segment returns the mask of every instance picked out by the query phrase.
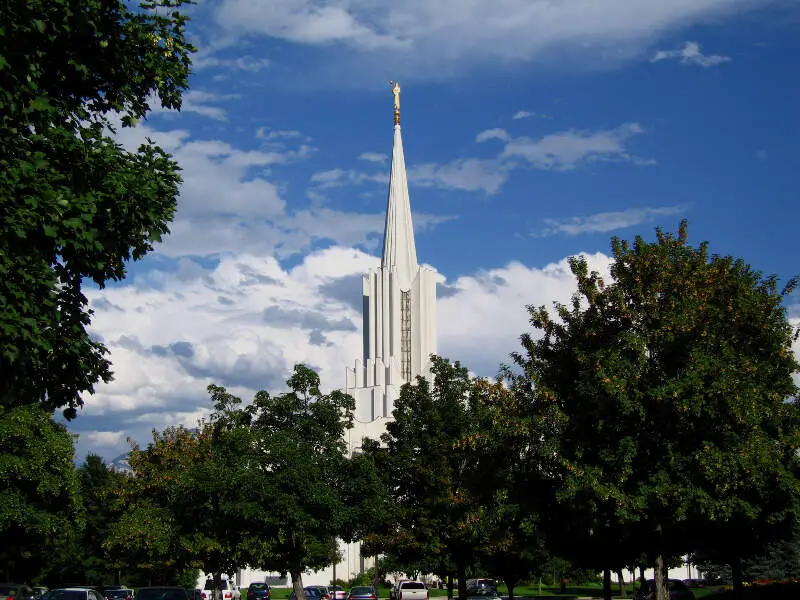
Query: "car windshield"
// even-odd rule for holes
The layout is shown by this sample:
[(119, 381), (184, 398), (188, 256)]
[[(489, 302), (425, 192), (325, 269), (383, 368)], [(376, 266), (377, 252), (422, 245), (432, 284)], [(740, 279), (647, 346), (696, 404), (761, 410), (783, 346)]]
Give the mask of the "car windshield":
[(266, 585), (268, 584), (257, 582), (255, 582), (250, 584), (249, 588), (252, 590), (266, 590), (268, 586)]
[(401, 585), (403, 589), (425, 589), (425, 587), (424, 583), (420, 582), (405, 582)]
[(148, 589), (144, 588), (139, 590), (136, 596), (137, 600), (187, 600), (187, 595), (185, 591), (180, 589)]
[(372, 587), (355, 587), (351, 589), (351, 595), (373, 595), (374, 593)]
[(131, 591), (126, 589), (116, 589), (114, 590), (108, 590), (106, 593), (106, 597), (111, 598), (124, 598), (131, 595)]
[(50, 590), (46, 595), (47, 600), (86, 600), (88, 595), (86, 591), (80, 590), (75, 590), (57, 589), (55, 590)]
[[(213, 590), (214, 588), (214, 584), (213, 580), (206, 580), (205, 586), (204, 589), (207, 590)], [(220, 581), (220, 589), (222, 590), (226, 590), (229, 588), (227, 587), (228, 581), (224, 579)]]

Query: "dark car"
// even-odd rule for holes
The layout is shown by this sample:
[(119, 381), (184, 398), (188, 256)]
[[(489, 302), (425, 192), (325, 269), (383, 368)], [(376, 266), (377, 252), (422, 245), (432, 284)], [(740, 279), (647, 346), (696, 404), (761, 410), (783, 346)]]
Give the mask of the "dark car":
[(128, 589), (123, 587), (116, 588), (112, 588), (106, 587), (104, 593), (105, 600), (134, 600), (134, 593), (132, 589)]
[(0, 597), (6, 598), (10, 598), (13, 600), (34, 600), (34, 590), (29, 586), (24, 584), (8, 583), (0, 583)]
[(252, 582), (249, 586), (246, 593), (246, 600), (271, 600), (271, 589), (268, 584), (260, 582)]
[(198, 588), (185, 588), (190, 600), (203, 600), (203, 591)]
[[(680, 580), (669, 579), (667, 582), (670, 600), (695, 600), (694, 595), (688, 587)], [(647, 580), (637, 593), (636, 600), (654, 600), (656, 596), (655, 584), (655, 580)]]
[[(306, 600), (322, 600), (322, 595), (317, 587), (305, 587), (304, 590)], [(289, 600), (296, 600), (296, 595), (293, 590), (290, 596), (289, 595)]]
[(185, 588), (174, 586), (150, 586), (137, 589), (136, 600), (190, 600), (189, 594)]
[(347, 600), (377, 600), (377, 595), (375, 589), (371, 586), (356, 586), (351, 589), (347, 597)]

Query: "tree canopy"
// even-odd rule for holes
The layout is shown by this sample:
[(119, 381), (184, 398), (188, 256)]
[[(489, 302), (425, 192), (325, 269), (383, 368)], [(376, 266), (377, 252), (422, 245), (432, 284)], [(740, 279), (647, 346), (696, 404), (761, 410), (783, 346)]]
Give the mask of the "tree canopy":
[(185, 0), (144, 0), (136, 7), (123, 0), (9, 0), (0, 4), (0, 265), (0, 404), (9, 407), (37, 401), (50, 411), (63, 406), (68, 419), (82, 403), (81, 394), (93, 391), (95, 383), (112, 378), (106, 348), (85, 330), (92, 317), (82, 290), (85, 280), (100, 286), (125, 277), (127, 261), (141, 259), (167, 232), (175, 211), (180, 180), (178, 164), (163, 150), (149, 139), (136, 150), (125, 149), (112, 137), (116, 126), (131, 126), (148, 114), (154, 97), (165, 109), (181, 108), (181, 95), (187, 84), (192, 46), (185, 41), (186, 16), (179, 10)]
[[(752, 553), (791, 524), (798, 491), (798, 420), (797, 389), (791, 377), (799, 370), (791, 348), (794, 337), (781, 298), (794, 287), (795, 279), (779, 294), (776, 277), (764, 277), (741, 260), (709, 254), (707, 244), (689, 246), (685, 221), (676, 236), (658, 231), (655, 243), (637, 237), (632, 244), (613, 238), (612, 282), (589, 270), (584, 259), (577, 257), (569, 261), (579, 288), (570, 306), (557, 304), (554, 316), (544, 307), (529, 307), (532, 327), (540, 334), (522, 336), (523, 351), (515, 354), (533, 402), (558, 407), (558, 445), (562, 498), (584, 511), (585, 522), (619, 524), (641, 532), (640, 547), (660, 566), (664, 556), (690, 551), (695, 543), (709, 544), (735, 558)], [(748, 527), (760, 536), (744, 535)]]

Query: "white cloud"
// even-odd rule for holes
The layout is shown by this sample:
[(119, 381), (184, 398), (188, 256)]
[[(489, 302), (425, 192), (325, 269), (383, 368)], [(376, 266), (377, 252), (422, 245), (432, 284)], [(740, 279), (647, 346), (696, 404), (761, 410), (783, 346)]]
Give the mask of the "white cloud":
[[(227, 110), (217, 105), (217, 104), (238, 98), (238, 95), (232, 94), (219, 94), (196, 89), (192, 89), (186, 91), (183, 95), (182, 100), (181, 113), (195, 113), (216, 120), (224, 121), (227, 120)], [(179, 112), (164, 109), (155, 101), (150, 103), (154, 106), (153, 114), (158, 114), (176, 117)]]
[(474, 192), (481, 191), (487, 194), (496, 194), (508, 178), (508, 173), (505, 167), (497, 160), (488, 160), (473, 158), (459, 159), (443, 164), (427, 164), (415, 165), (408, 169), (408, 178), (409, 182), (419, 186)]
[(510, 141), (510, 136), (506, 130), (499, 128), (495, 128), (480, 132), (476, 137), (476, 142), (479, 143), (489, 140), (496, 139), (504, 141)]
[(265, 127), (261, 127), (256, 130), (256, 137), (268, 141), (300, 139), (306, 142), (312, 141), (310, 137), (297, 130), (270, 130)]
[(584, 65), (590, 61), (608, 66), (609, 61), (630, 59), (637, 56), (656, 40), (680, 27), (700, 24), (762, 6), (762, 0), (609, 0), (599, 3), (595, 0), (499, 0), (492, 2), (453, 0), (409, 0), (399, 3), (376, 2), (372, 0), (285, 0), (224, 0), (214, 14), (221, 36), (263, 35), (303, 44), (324, 46), (326, 54), (338, 44), (357, 50), (357, 64), (375, 66), (391, 64), (419, 76), (446, 78), (458, 70), (471, 68), (482, 62), (549, 60), (555, 57), (566, 57)]
[[(508, 179), (510, 171), (519, 166), (521, 162), (542, 170), (568, 171), (593, 162), (625, 162), (640, 166), (657, 164), (654, 159), (632, 155), (626, 146), (630, 139), (645, 132), (638, 123), (627, 123), (613, 129), (593, 131), (568, 130), (546, 135), (540, 138), (513, 137), (504, 129), (496, 128), (483, 131), (476, 135), (476, 144), (496, 139), (504, 143), (503, 151), (494, 159), (473, 158), (461, 158), (445, 163), (428, 163), (408, 166), (409, 183), (420, 186), (492, 194), (497, 193)], [(370, 174), (350, 169), (337, 168), (313, 174), (310, 181), (320, 188), (327, 188), (371, 182), (385, 184), (388, 180), (388, 174)]]
[[(335, 247), (306, 256), (300, 264), (286, 269), (275, 258), (241, 254), (224, 258), (212, 269), (186, 259), (178, 270), (152, 272), (124, 284), (87, 292), (95, 314), (91, 329), (109, 345), (116, 380), (98, 387), (96, 395), (89, 397), (73, 427), (94, 444), (113, 444), (128, 435), (144, 442), (150, 429), (181, 423), (191, 425), (211, 407), (204, 388), (213, 381), (246, 398), (256, 389), (280, 390), (294, 363), (302, 362), (317, 368), (327, 389), (341, 385), (344, 367), (352, 364), (361, 351), (361, 274), (378, 263), (378, 258), (350, 248)], [(449, 283), (447, 296), (439, 300), (439, 353), (462, 360), (479, 373), (492, 376), (510, 351), (517, 350), (519, 334), (528, 329), (525, 305), (567, 301), (575, 286), (565, 260), (538, 269), (517, 263), (459, 278)], [(591, 264), (602, 271), (609, 260), (600, 254), (590, 257)]]
[(537, 114), (529, 111), (521, 110), (519, 111), (513, 115), (512, 119), (516, 120), (523, 119), (535, 116)]
[(626, 141), (645, 132), (638, 123), (628, 123), (611, 130), (589, 131), (570, 130), (547, 135), (538, 139), (523, 137), (515, 138), (506, 143), (502, 158), (522, 157), (535, 168), (551, 170), (571, 170), (582, 164), (593, 162), (634, 162), (638, 164), (653, 164), (651, 160), (642, 161), (633, 157), (625, 147)]
[(389, 176), (388, 173), (366, 173), (357, 171), (353, 169), (346, 170), (338, 168), (312, 174), (310, 181), (321, 188), (327, 188), (338, 187), (346, 185), (361, 184), (367, 182), (371, 182), (387, 184)]
[(120, 445), (125, 439), (125, 433), (122, 431), (102, 431), (97, 430), (93, 431), (87, 431), (81, 434), (90, 447), (112, 447)]
[(682, 64), (699, 66), (707, 68), (731, 61), (731, 57), (720, 55), (704, 55), (701, 51), (698, 42), (686, 41), (681, 49), (674, 50), (658, 51), (651, 60), (651, 62), (658, 62), (664, 60), (675, 59), (679, 59)]
[(223, 58), (202, 53), (199, 53), (192, 58), (192, 67), (199, 70), (201, 69), (212, 68), (230, 70), (238, 70), (253, 73), (255, 73), (267, 68), (271, 65), (271, 61), (266, 58), (258, 58), (248, 55), (232, 58)]
[(359, 158), (366, 161), (370, 162), (383, 164), (389, 159), (387, 154), (371, 152), (365, 152), (360, 155)]
[[(135, 148), (149, 136), (175, 156), (182, 168), (183, 183), (176, 220), (170, 225), (171, 233), (157, 248), (158, 253), (175, 257), (187, 255), (207, 256), (244, 252), (275, 254), (283, 258), (303, 251), (316, 241), (328, 241), (339, 244), (370, 246), (383, 228), (384, 216), (380, 213), (353, 213), (320, 208), (319, 201), (307, 209), (291, 211), (284, 200), (281, 187), (273, 181), (272, 169), (307, 159), (316, 150), (301, 142), (306, 139), (304, 135), (290, 130), (264, 131), (262, 136), (281, 143), (272, 150), (242, 149), (218, 140), (195, 139), (184, 129), (160, 131), (145, 123), (137, 128), (119, 128), (118, 138), (125, 147)], [(354, 172), (343, 177), (386, 182), (387, 174), (358, 174)], [(336, 184), (331, 175), (322, 175), (322, 187), (331, 187)], [(425, 215), (431, 224), (436, 224), (435, 216)]]
[(678, 205), (674, 206), (645, 208), (631, 208), (623, 211), (596, 213), (592, 215), (562, 219), (544, 219), (545, 228), (539, 235), (565, 234), (572, 235), (587, 233), (604, 233), (645, 223), (653, 222), (657, 217), (682, 214), (688, 209), (688, 205)]

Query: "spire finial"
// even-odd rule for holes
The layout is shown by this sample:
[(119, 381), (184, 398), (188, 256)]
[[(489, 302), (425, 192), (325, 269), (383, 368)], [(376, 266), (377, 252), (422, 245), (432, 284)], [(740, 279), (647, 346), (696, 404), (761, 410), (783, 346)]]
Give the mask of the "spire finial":
[(392, 86), (392, 91), (394, 95), (394, 124), (399, 126), (400, 120), (400, 86), (399, 82), (395, 81), (389, 81), (389, 85)]

